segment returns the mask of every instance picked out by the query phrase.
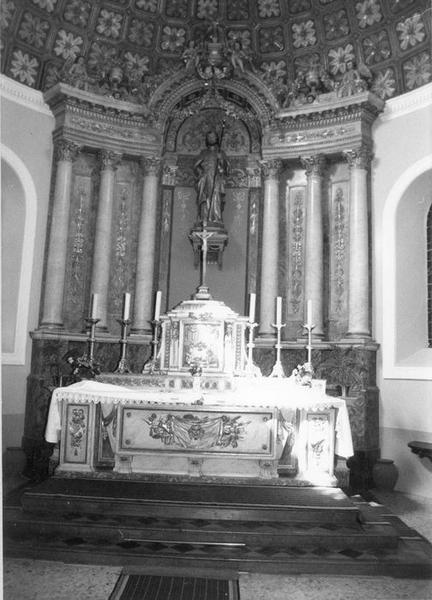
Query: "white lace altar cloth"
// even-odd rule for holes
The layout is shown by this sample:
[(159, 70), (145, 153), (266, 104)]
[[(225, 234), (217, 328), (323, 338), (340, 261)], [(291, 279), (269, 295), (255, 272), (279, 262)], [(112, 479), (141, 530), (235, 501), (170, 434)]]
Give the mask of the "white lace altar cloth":
[(193, 410), (194, 405), (208, 406), (262, 408), (278, 407), (280, 427), (286, 422), (292, 422), (293, 411), (302, 410), (317, 412), (330, 408), (336, 408), (335, 437), (335, 455), (346, 459), (354, 454), (347, 407), (343, 399), (326, 395), (319, 390), (299, 385), (289, 378), (233, 378), (233, 390), (228, 392), (193, 390), (168, 391), (151, 388), (129, 388), (87, 380), (65, 387), (55, 389), (52, 395), (45, 434), (46, 442), (57, 443), (60, 438), (61, 424), (61, 405), (62, 401), (81, 404), (100, 403), (103, 415), (109, 414), (115, 404), (133, 404), (145, 407), (169, 405), (189, 406)]

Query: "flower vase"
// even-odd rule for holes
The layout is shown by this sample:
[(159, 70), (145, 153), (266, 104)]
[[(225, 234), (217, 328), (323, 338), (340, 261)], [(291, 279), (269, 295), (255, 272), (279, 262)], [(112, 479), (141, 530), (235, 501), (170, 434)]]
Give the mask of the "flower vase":
[(373, 479), (375, 486), (378, 490), (389, 491), (393, 490), (397, 481), (399, 473), (394, 461), (390, 459), (378, 459), (373, 468), (372, 473)]

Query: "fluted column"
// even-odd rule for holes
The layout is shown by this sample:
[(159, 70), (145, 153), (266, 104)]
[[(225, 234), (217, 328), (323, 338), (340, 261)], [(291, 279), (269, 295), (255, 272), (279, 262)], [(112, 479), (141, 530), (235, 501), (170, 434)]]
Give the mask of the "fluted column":
[(262, 168), (264, 180), (264, 196), (263, 229), (261, 265), (260, 310), (260, 321), (259, 336), (264, 337), (275, 337), (275, 329), (270, 325), (275, 322), (275, 299), (278, 294), (278, 264), (279, 230), (279, 174), (282, 162), (277, 159), (262, 162)]
[(371, 158), (371, 152), (367, 146), (363, 145), (357, 149), (343, 152), (350, 167), (350, 234), (349, 276), (348, 325), (348, 336), (359, 338), (370, 337), (369, 294), (369, 245), (368, 222), (368, 195), (367, 191), (368, 171)]
[(300, 158), (306, 171), (307, 181), (306, 220), (305, 245), (305, 305), (308, 300), (312, 300), (312, 320), (315, 327), (313, 331), (315, 336), (323, 336), (323, 306), (324, 302), (323, 295), (323, 274), (324, 270), (323, 259), (323, 229), (322, 206), (322, 187), (323, 171), (325, 163), (325, 158), (322, 154)]
[(42, 327), (55, 328), (63, 326), (63, 312), (62, 314), (67, 251), (72, 173), (72, 164), (79, 150), (79, 146), (72, 142), (62, 139), (57, 142), (55, 148), (55, 155), (57, 164), (49, 242), (44, 295), (44, 300), (41, 324)]
[(151, 330), (150, 323), (152, 319), (153, 299), (153, 281), (155, 254), (155, 245), (158, 187), (158, 179), (160, 163), (160, 159), (155, 157), (142, 157), (142, 165), (144, 174), (141, 204), (141, 212), (138, 242), (134, 307), (133, 333), (143, 333)]
[(115, 168), (122, 155), (113, 152), (104, 150), (100, 152), (101, 170), (99, 194), (96, 224), (91, 285), (91, 292), (98, 294), (98, 317), (100, 320), (97, 327), (103, 329), (107, 327), (107, 315), (109, 280), (110, 270), (112, 221), (114, 190), (114, 184)]

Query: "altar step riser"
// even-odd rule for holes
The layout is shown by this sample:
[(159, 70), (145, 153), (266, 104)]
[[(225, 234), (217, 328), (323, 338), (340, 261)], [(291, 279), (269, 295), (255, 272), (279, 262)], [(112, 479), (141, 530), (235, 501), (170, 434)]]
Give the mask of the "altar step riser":
[(83, 514), (160, 518), (171, 519), (190, 519), (192, 514), (194, 519), (215, 520), (290, 523), (306, 523), (350, 525), (355, 525), (359, 517), (359, 511), (355, 508), (348, 508), (305, 506), (271, 506), (267, 507), (247, 505), (242, 506), (214, 505), (207, 503), (203, 507), (196, 503), (158, 501), (153, 503), (140, 500), (136, 500), (108, 498), (99, 498), (63, 496), (54, 496), (50, 494), (34, 494), (30, 493), (24, 495), (22, 502), (24, 510), (31, 512), (38, 512), (41, 506), (50, 513), (63, 513), (67, 512)]
[(277, 574), (303, 574), (384, 576), (418, 578), (432, 578), (432, 559), (427, 557), (427, 548), (421, 554), (412, 551), (413, 545), (418, 546), (419, 542), (407, 543), (407, 547), (398, 552), (392, 550), (388, 556), (367, 554), (363, 557), (332, 554), (328, 556), (303, 550), (303, 555), (284, 553), (268, 555), (244, 552), (234, 549), (225, 548), (214, 556), (204, 556), (193, 552), (183, 556), (173, 556), (173, 552), (162, 553), (141, 547), (132, 550), (120, 548), (116, 545), (106, 548), (98, 544), (68, 547), (47, 541), (34, 543), (4, 539), (4, 555), (10, 557), (60, 561), (68, 563), (93, 564), (128, 567), (176, 569), (221, 569), (242, 572)]
[(266, 531), (257, 524), (256, 531), (245, 531), (234, 522), (217, 522), (203, 530), (180, 521), (174, 526), (163, 524), (156, 526), (144, 526), (140, 524), (121, 523), (122, 519), (117, 519), (117, 523), (96, 524), (89, 521), (82, 523), (76, 523), (60, 518), (48, 518), (35, 514), (22, 514), (19, 510), (5, 512), (5, 533), (18, 540), (31, 536), (45, 535), (48, 531), (53, 538), (64, 539), (80, 538), (93, 541), (106, 540), (113, 544), (127, 541), (142, 542), (157, 541), (174, 543), (201, 544), (244, 544), (250, 547), (263, 545), (286, 549), (295, 547), (314, 548), (321, 546), (331, 549), (342, 549), (348, 547), (356, 549), (387, 548), (397, 548), (398, 538), (391, 524), (366, 525), (356, 530), (330, 531), (317, 531), (317, 527), (306, 526), (301, 530), (294, 525), (280, 525), (275, 531)]

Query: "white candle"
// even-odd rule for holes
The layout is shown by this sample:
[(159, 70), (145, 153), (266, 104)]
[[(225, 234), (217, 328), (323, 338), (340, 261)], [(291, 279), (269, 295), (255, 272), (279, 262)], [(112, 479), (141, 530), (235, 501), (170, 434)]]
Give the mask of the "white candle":
[(95, 293), (93, 293), (91, 299), (90, 314), (90, 318), (92, 319), (96, 319), (97, 317), (97, 313), (98, 295)]
[(310, 298), (307, 302), (307, 310), (306, 323), (308, 326), (312, 326), (312, 301)]
[(249, 322), (252, 323), (254, 322), (255, 314), (256, 294), (251, 292), (250, 296), (249, 311)]
[(124, 295), (123, 300), (123, 315), (122, 317), (125, 321), (129, 319), (130, 312), (130, 308), (131, 294), (126, 292)]
[(160, 316), (161, 302), (161, 298), (162, 292), (159, 290), (158, 289), (156, 296), (155, 309), (154, 320), (158, 321)]
[(282, 323), (282, 297), (278, 296), (276, 299), (276, 325), (281, 325)]

